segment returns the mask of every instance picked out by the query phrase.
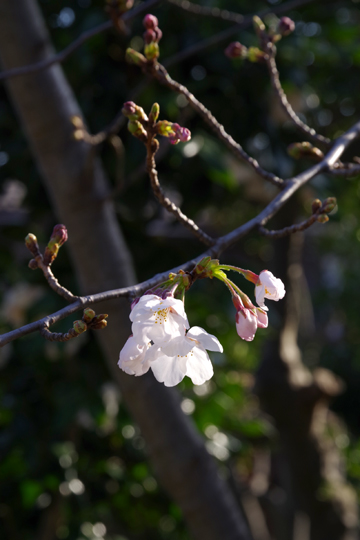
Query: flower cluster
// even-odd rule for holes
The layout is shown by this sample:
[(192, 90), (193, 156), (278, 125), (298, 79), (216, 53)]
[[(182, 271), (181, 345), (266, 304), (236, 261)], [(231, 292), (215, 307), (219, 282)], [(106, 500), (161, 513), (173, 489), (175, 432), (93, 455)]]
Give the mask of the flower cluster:
[(158, 121), (160, 110), (158, 103), (154, 103), (148, 117), (141, 107), (130, 101), (124, 103), (122, 110), (123, 115), (128, 118), (128, 130), (135, 136), (144, 142), (146, 142), (149, 136), (160, 135), (168, 138), (171, 144), (176, 144), (180, 142), (188, 142), (191, 138), (191, 133), (189, 129), (182, 127), (178, 124), (163, 120)]
[(209, 334), (203, 329), (199, 327), (189, 328), (189, 324), (182, 300), (169, 296), (162, 297), (155, 294), (145, 294), (136, 302), (130, 314), (130, 319), (132, 323), (132, 334), (128, 339), (120, 353), (119, 366), (122, 370), (131, 375), (139, 376), (144, 374), (151, 368), (156, 379), (168, 386), (175, 386), (187, 375), (195, 385), (200, 385), (211, 378), (213, 374), (213, 368), (206, 350), (222, 352), (223, 348), (217, 338)]
[(256, 301), (259, 307), (255, 307), (244, 293), (240, 296), (237, 293), (233, 294), (233, 302), (237, 311), (236, 316), (236, 327), (238, 335), (243, 339), (247, 341), (253, 341), (257, 328), (267, 328), (268, 324), (267, 308), (264, 302), (265, 298), (277, 301), (283, 298), (285, 294), (285, 288), (283, 282), (267, 270), (263, 270), (259, 276), (253, 275), (258, 278), (255, 284), (255, 293)]
[[(185, 293), (197, 279), (216, 278), (225, 283), (231, 294), (236, 311), (236, 327), (238, 335), (246, 341), (252, 341), (258, 328), (266, 328), (268, 324), (267, 308), (265, 304), (265, 298), (277, 301), (283, 298), (285, 294), (284, 284), (269, 271), (264, 270), (258, 275), (249, 270), (227, 265), (220, 265), (218, 260), (214, 260), (208, 256), (199, 261), (192, 271), (169, 275), (169, 280), (162, 283), (133, 302), (130, 317), (132, 324), (132, 333), (120, 353), (118, 366), (128, 374), (138, 376), (143, 375), (151, 369), (156, 379), (168, 386), (175, 386), (186, 376), (190, 377), (194, 384), (199, 385), (210, 379), (213, 374), (213, 369), (207, 350), (221, 352), (223, 348), (217, 338), (199, 327), (190, 328), (183, 301)], [(255, 307), (246, 294), (241, 291), (239, 287), (228, 278), (225, 272), (230, 270), (238, 272), (249, 281), (255, 284), (255, 297), (259, 307)]]

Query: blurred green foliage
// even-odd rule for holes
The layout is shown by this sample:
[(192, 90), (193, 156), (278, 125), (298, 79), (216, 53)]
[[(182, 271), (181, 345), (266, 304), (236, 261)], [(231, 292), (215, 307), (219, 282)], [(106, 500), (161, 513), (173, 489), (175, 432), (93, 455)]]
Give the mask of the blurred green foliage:
[[(13, 540), (38, 538), (52, 509), (57, 514), (56, 537), (60, 539), (155, 540), (185, 540), (189, 538), (179, 510), (158, 485), (146, 456), (143, 439), (128, 414), (104, 364), (93, 335), (84, 335), (65, 344), (49, 343), (33, 334), (0, 350), (0, 537)], [(360, 491), (359, 438), (360, 415), (359, 288), (360, 261), (359, 178), (335, 178), (321, 174), (297, 195), (297, 220), (309, 215), (312, 199), (336, 196), (339, 204), (328, 225), (316, 225), (305, 234), (304, 267), (312, 302), (311, 313), (299, 329), (304, 361), (310, 368), (320, 365), (332, 369), (346, 381), (347, 390), (334, 405), (350, 427), (351, 434), (339, 433), (337, 445), (344, 452), (349, 477)], [(275, 433), (269, 419), (263, 417), (251, 389), (262, 349), (281, 323), (275, 307), (271, 312), (269, 329), (259, 331), (253, 344), (241, 341), (235, 333), (232, 301), (221, 283), (197, 283), (186, 299), (190, 321), (217, 335), (224, 347), (224, 355), (213, 354), (215, 377), (200, 388), (185, 380), (180, 386), (183, 412), (191, 415), (205, 438), (208, 450), (219, 460), (224, 476), (232, 473), (245, 484), (251, 475), (254, 448), (275, 445)], [(353, 1), (314, 2), (286, 14), (296, 20), (296, 32), (278, 44), (279, 69), (289, 100), (314, 128), (330, 138), (338, 135), (355, 123), (360, 106), (359, 2)], [(159, 176), (168, 194), (210, 234), (221, 235), (254, 216), (275, 193), (274, 188), (259, 179), (246, 167), (236, 162), (180, 97), (149, 80), (135, 101), (147, 111), (155, 100), (161, 105), (160, 118), (176, 121), (192, 130), (192, 142), (165, 149), (159, 164)], [(64, 302), (45, 286), (41, 273), (29, 271), (23, 237), (32, 231), (44, 246), (57, 220), (4, 87), (0, 88), (0, 183), (0, 276), (1, 310), (0, 331), (4, 332), (61, 308)], [(304, 163), (294, 163), (286, 154), (287, 145), (304, 139), (281, 113), (272, 94), (265, 66), (231, 61), (223, 55), (229, 39), (192, 55), (168, 69), (175, 79), (186, 85), (214, 114), (227, 130), (265, 167), (285, 178), (304, 168)], [(141, 144), (128, 134), (125, 127), (119, 132), (126, 149), (124, 188), (115, 203), (119, 219), (134, 258), (139, 281), (198, 255), (201, 246), (156, 204), (142, 167), (145, 151)], [(63, 68), (93, 133), (107, 125), (144, 79), (139, 69), (124, 62), (125, 47), (141, 48), (141, 16), (132, 23), (127, 36), (112, 31), (93, 37), (64, 62)], [(160, 44), (161, 61), (229, 27), (229, 23), (209, 17), (199, 18), (164, 2), (154, 10), (164, 34)], [(42, 0), (40, 4), (57, 51), (65, 47), (82, 32), (106, 20), (103, 0)], [(252, 233), (224, 254), (224, 262), (257, 270), (274, 265), (272, 241)], [(63, 285), (77, 294), (77, 286), (65, 246), (54, 264), (54, 272)], [(112, 149), (105, 145), (100, 151), (111, 182), (115, 188), (116, 162)], [(286, 2), (252, 2), (245, 0), (240, 4), (244, 14)], [(233, 36), (246, 45), (257, 45), (251, 27)], [(237, 1), (213, 0), (202, 3), (235, 11), (240, 7)], [(66, 331), (72, 324), (67, 319), (57, 325), (57, 331)], [(349, 158), (360, 153), (360, 142), (348, 151)]]

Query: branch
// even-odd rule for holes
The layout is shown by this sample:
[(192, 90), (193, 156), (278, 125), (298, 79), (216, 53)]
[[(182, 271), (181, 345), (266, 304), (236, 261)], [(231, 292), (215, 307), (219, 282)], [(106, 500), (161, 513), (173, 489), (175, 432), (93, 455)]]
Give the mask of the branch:
[(243, 22), (244, 16), (240, 14), (220, 9), (215, 7), (213, 8), (192, 3), (187, 0), (166, 0), (171, 4), (175, 5), (175, 6), (188, 12), (196, 15), (209, 16), (227, 21), (239, 23)]
[(4, 334), (0, 336), (0, 347), (22, 336), (38, 331), (46, 326), (47, 327), (86, 307), (103, 301), (126, 297), (131, 299), (142, 294), (167, 279), (170, 273), (177, 273), (181, 270), (189, 271), (205, 256), (217, 257), (229, 247), (257, 226), (262, 226), (283, 207), (288, 199), (303, 185), (320, 173), (333, 166), (353, 140), (360, 136), (360, 120), (334, 142), (333, 146), (323, 160), (309, 169), (286, 181), (284, 190), (268, 204), (260, 214), (226, 235), (218, 239), (215, 244), (206, 251), (194, 259), (188, 261), (182, 265), (157, 275), (146, 281), (130, 287), (111, 290), (88, 296), (79, 297), (73, 303), (58, 311), (39, 320)]
[[(84, 42), (98, 34), (113, 28), (113, 21), (107, 21), (89, 30), (84, 32), (74, 41), (71, 44), (55, 55), (42, 61), (32, 64), (11, 69), (0, 73), (0, 81), (2, 81), (16, 76), (25, 75), (46, 69), (57, 63), (61, 63), (70, 55), (81, 46)], [(141, 13), (148, 10), (151, 7), (157, 4), (161, 0), (148, 0), (135, 8), (123, 14), (121, 18), (124, 22), (129, 21)]]
[(73, 302), (77, 300), (77, 296), (73, 295), (69, 290), (62, 286), (60, 284), (54, 275), (50, 267), (43, 262), (42, 258), (36, 256), (35, 260), (38, 268), (41, 269), (49, 285), (54, 291), (65, 299), (69, 302)]
[(275, 46), (269, 42), (266, 49), (264, 58), (268, 68), (271, 82), (276, 94), (283, 109), (288, 116), (302, 132), (318, 143), (328, 146), (332, 143), (330, 139), (319, 134), (317, 134), (315, 130), (307, 125), (300, 119), (291, 106), (281, 85), (279, 74), (275, 60), (276, 50)]
[(246, 153), (240, 144), (235, 141), (225, 130), (224, 126), (220, 124), (217, 120), (207, 108), (184, 86), (172, 79), (162, 64), (156, 63), (148, 67), (149, 69), (145, 68), (145, 72), (157, 79), (160, 83), (174, 91), (185, 96), (189, 102), (190, 106), (198, 112), (216, 134), (226, 145), (236, 157), (241, 159), (246, 162), (261, 176), (275, 185), (279, 187), (283, 185), (283, 180), (262, 168), (257, 161)]
[(333, 166), (328, 168), (327, 172), (335, 176), (342, 176), (346, 177), (355, 176), (360, 174), (360, 165), (358, 165), (351, 163), (337, 163)]
[[(253, 15), (244, 17), (243, 22), (237, 24), (211, 37), (189, 47), (181, 52), (174, 55), (164, 61), (164, 66), (167, 68), (205, 50), (210, 47), (218, 44), (228, 39), (241, 30), (247, 28), (253, 24)], [(270, 13), (279, 14), (286, 13), (290, 10), (296, 9), (314, 1), (315, 0), (292, 0), (280, 6), (269, 8), (261, 11), (255, 14), (261, 18)]]
[(215, 240), (208, 235), (198, 227), (194, 221), (190, 219), (184, 214), (181, 211), (177, 206), (166, 197), (158, 179), (155, 160), (155, 154), (160, 144), (154, 139), (150, 139), (147, 144), (147, 149), (146, 168), (150, 178), (152, 190), (153, 190), (154, 194), (162, 206), (168, 211), (173, 214), (180, 223), (189, 230), (200, 240), (206, 245), (211, 246), (215, 244)]
[(262, 235), (273, 238), (282, 238), (288, 236), (297, 232), (304, 231), (316, 222), (322, 223), (326, 223), (330, 218), (326, 215), (329, 213), (336, 207), (336, 199), (332, 198), (326, 199), (321, 205), (321, 201), (317, 198), (313, 203), (313, 214), (306, 220), (298, 224), (286, 227), (280, 230), (274, 230), (268, 231), (264, 226), (259, 226), (259, 231)]

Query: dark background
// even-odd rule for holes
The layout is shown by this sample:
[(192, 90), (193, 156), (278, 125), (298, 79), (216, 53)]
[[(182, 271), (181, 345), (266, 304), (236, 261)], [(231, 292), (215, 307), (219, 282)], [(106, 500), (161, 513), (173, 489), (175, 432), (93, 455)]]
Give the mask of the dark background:
[[(158, 484), (147, 458), (143, 437), (125, 409), (118, 389), (112, 381), (93, 336), (89, 333), (65, 344), (46, 342), (36, 334), (21, 339), (0, 350), (0, 537), (28, 540), (39, 537), (48, 507), (57, 500), (55, 538), (73, 540), (104, 537), (109, 540), (190, 539), (180, 511)], [(328, 433), (343, 459), (341, 469), (355, 490), (359, 489), (360, 472), (359, 415), (360, 406), (359, 219), (360, 178), (332, 177), (324, 174), (309, 182), (270, 224), (271, 229), (308, 217), (313, 198), (337, 197), (338, 205), (326, 225), (316, 224), (301, 237), (303, 248), (298, 265), (289, 270), (295, 274), (301, 269), (299, 343), (304, 364), (311, 369), (322, 366), (340, 376), (347, 388), (333, 403), (332, 423)], [(186, 379), (180, 385), (183, 413), (192, 415), (220, 469), (240, 498), (249, 491), (258, 495), (253, 485), (255, 455), (260, 452), (279, 460), (277, 433), (270, 416), (263, 414), (252, 390), (256, 369), (283, 322), (277, 305), (271, 305), (269, 329), (259, 330), (253, 343), (243, 342), (236, 334), (232, 301), (226, 289), (218, 282), (198, 282), (185, 298), (190, 325), (198, 325), (215, 334), (224, 346), (224, 355), (213, 355), (215, 378), (199, 388)], [(329, 137), (337, 137), (358, 119), (360, 74), (359, 1), (315, 2), (287, 13), (296, 23), (296, 31), (278, 44), (278, 65), (286, 93), (294, 107), (316, 130)], [(160, 118), (178, 122), (192, 130), (192, 142), (170, 147), (164, 139), (159, 160), (159, 176), (169, 196), (210, 235), (222, 235), (251, 218), (276, 194), (276, 189), (255, 175), (246, 165), (236, 161), (196, 114), (176, 94), (149, 80), (134, 100), (147, 111), (156, 100), (160, 105)], [(28, 232), (36, 234), (41, 244), (45, 246), (56, 220), (32, 155), (3, 85), (0, 89), (0, 255), (1, 333), (60, 309), (65, 303), (48, 288), (40, 272), (32, 272), (27, 266), (29, 257), (22, 241)], [(259, 163), (281, 177), (289, 177), (311, 164), (294, 162), (286, 153), (287, 144), (305, 139), (287, 120), (273, 96), (265, 66), (230, 60), (223, 53), (231, 38), (168, 67), (171, 76), (189, 88)], [(118, 217), (133, 256), (139, 281), (182, 263), (203, 250), (197, 241), (165, 212), (154, 199), (143, 167), (145, 149), (123, 127), (119, 134), (126, 150), (120, 193), (115, 199)], [(112, 31), (93, 37), (63, 63), (63, 69), (75, 93), (92, 134), (106, 126), (145, 79), (139, 68), (124, 63), (126, 46), (141, 49), (142, 16), (132, 22), (127, 36)], [(160, 43), (161, 61), (169, 58), (232, 25), (227, 21), (193, 15), (165, 2), (153, 9), (164, 35)], [(57, 51), (63, 49), (82, 32), (107, 19), (102, 0), (55, 1), (43, 0), (40, 4)], [(258, 272), (265, 268), (275, 272), (281, 264), (281, 244), (252, 233), (223, 254), (222, 261)], [(250, 14), (285, 2), (216, 1), (202, 4)], [(79, 294), (65, 245), (54, 265), (54, 271), (62, 285)], [(118, 164), (113, 149), (105, 143), (100, 152), (114, 188), (119, 184)], [(233, 35), (245, 45), (257, 45), (252, 27)], [(288, 495), (276, 481), (264, 496), (273, 501)], [(71, 324), (68, 318), (57, 325), (56, 331), (67, 331)], [(252, 294), (252, 285), (237, 280), (247, 294)], [(348, 153), (348, 158), (360, 152), (355, 146)]]

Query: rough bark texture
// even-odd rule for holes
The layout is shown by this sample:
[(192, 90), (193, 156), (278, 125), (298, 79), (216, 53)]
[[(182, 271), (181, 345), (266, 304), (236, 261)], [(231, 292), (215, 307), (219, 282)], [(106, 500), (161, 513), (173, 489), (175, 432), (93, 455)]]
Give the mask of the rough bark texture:
[[(117, 222), (112, 202), (100, 202), (109, 189), (99, 162), (85, 143), (73, 140), (70, 118), (81, 113), (60, 66), (54, 66), (46, 71), (16, 78), (8, 82), (8, 88), (59, 219), (66, 224), (69, 231), (69, 247), (82, 292), (85, 294), (132, 284), (135, 278), (130, 257)], [(123, 374), (116, 366), (119, 350), (129, 333), (128, 322), (129, 303), (118, 301), (98, 308), (109, 313), (109, 328), (99, 333), (99, 338), (113, 376), (118, 382), (124, 398), (146, 441), (148, 450), (160, 481), (181, 508), (193, 537), (202, 540), (240, 540), (249, 538), (248, 530), (232, 495), (223, 481), (219, 478), (215, 464), (206, 451), (202, 440), (188, 417), (182, 414), (177, 393), (159, 384), (150, 376), (135, 378)], [(41, 13), (35, 0), (2, 0), (0, 7), (0, 54), (4, 70), (44, 59), (53, 52)]]

